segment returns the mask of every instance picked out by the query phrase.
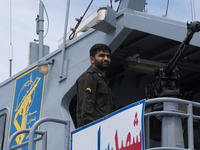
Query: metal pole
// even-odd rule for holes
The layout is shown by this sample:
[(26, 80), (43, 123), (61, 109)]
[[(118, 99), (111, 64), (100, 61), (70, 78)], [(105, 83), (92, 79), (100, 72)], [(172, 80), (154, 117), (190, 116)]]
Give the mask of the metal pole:
[(13, 76), (12, 75), (12, 59), (9, 59), (10, 65), (9, 77)]
[[(183, 134), (182, 127), (182, 123), (181, 118), (180, 116), (170, 115), (166, 115), (162, 117), (162, 147), (175, 147), (184, 148)], [(177, 112), (178, 110), (178, 103), (174, 102), (164, 102), (163, 105), (164, 111), (173, 112)]]
[(65, 126), (65, 130), (66, 134), (65, 132), (66, 140), (66, 144), (65, 147), (66, 145), (66, 150), (70, 150), (70, 145), (69, 147), (70, 143), (70, 121), (68, 120), (66, 125)]
[(70, 0), (67, 1), (66, 12), (65, 21), (64, 32), (63, 41), (62, 54), (61, 63), (60, 74), (60, 78), (62, 79), (66, 77), (63, 77), (63, 69), (65, 56), (65, 52), (66, 42), (67, 30), (68, 26), (69, 14), (70, 4)]
[(42, 150), (47, 150), (47, 131), (45, 131), (43, 136), (42, 139)]
[(189, 103), (188, 108), (188, 115), (189, 113), (188, 122), (188, 148), (193, 149), (194, 149), (194, 135), (193, 131), (194, 133), (193, 126), (193, 112), (192, 103)]
[(146, 148), (145, 146), (146, 149), (150, 148), (150, 128), (149, 130), (150, 126), (150, 116), (146, 116), (148, 117), (145, 117), (145, 127), (144, 125), (145, 129), (145, 144)]
[(39, 30), (38, 28), (39, 36), (39, 58), (40, 60), (43, 56), (43, 36), (44, 32), (43, 34), (44, 30), (44, 26), (43, 28), (44, 24), (44, 17), (43, 12), (44, 14), (43, 5), (43, 4), (41, 0), (39, 0), (39, 21), (38, 19), (39, 25)]
[(10, 49), (8, 50), (10, 50), (9, 54), (10, 52), (9, 58), (10, 66), (9, 77), (13, 76), (12, 75), (12, 67), (13, 53), (12, 39), (12, 0), (10, 0)]

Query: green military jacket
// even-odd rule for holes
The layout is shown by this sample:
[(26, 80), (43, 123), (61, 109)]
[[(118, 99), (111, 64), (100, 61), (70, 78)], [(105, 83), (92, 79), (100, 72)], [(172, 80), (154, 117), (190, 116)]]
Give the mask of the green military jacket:
[(77, 111), (76, 115), (77, 119), (77, 127), (79, 127), (98, 119), (114, 111), (115, 107), (113, 99), (111, 90), (109, 86), (108, 82), (105, 77), (102, 76), (96, 69), (92, 68), (90, 68), (84, 73), (79, 77), (76, 83), (77, 91)]

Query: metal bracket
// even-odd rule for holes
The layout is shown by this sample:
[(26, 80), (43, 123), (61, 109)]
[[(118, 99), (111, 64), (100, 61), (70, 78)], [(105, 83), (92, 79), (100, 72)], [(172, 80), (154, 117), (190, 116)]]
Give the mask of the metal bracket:
[(106, 10), (105, 18), (103, 20), (99, 20), (96, 25), (93, 26), (92, 28), (93, 28), (100, 31), (107, 33), (115, 29), (116, 27), (116, 13), (113, 9), (108, 6), (107, 7), (103, 7), (98, 10), (98, 12), (99, 14), (101, 10), (104, 9)]

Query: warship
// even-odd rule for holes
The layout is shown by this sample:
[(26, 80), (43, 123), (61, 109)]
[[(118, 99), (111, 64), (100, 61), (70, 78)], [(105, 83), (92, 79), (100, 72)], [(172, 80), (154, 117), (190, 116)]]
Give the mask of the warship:
[[(43, 1), (39, 0), (39, 12), (36, 19), (37, 33), (39, 38), (37, 42), (30, 42), (29, 57), (29, 66), (0, 84), (0, 150), (9, 150), (13, 149), (26, 150), (24, 149), (53, 150), (57, 149), (64, 150), (110, 150), (173, 150), (189, 150), (200, 149), (200, 69), (199, 65), (200, 47), (200, 22), (196, 21), (182, 22), (164, 17), (155, 16), (147, 13), (144, 8), (147, 4), (146, 0), (115, 0), (119, 5), (116, 11), (110, 6), (99, 6), (99, 9), (90, 15), (85, 20), (84, 15), (76, 20), (78, 24), (67, 33), (69, 16), (70, 0), (67, 1), (64, 35), (58, 42), (58, 49), (50, 53), (49, 46), (43, 44), (44, 32), (44, 6)], [(111, 59), (112, 61), (107, 76), (110, 84), (117, 109), (116, 111), (98, 120), (79, 128), (76, 127), (76, 79), (91, 66), (89, 59), (89, 50), (95, 43), (102, 43), (108, 45), (112, 51)]]

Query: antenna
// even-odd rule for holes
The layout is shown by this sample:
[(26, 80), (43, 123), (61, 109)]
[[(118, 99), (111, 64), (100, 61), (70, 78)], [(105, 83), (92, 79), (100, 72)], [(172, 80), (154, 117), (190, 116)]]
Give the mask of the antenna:
[(40, 0), (38, 1), (39, 5), (39, 13), (37, 18), (38, 30), (37, 32), (39, 36), (39, 58), (40, 60), (43, 56), (43, 50), (44, 52), (43, 47), (43, 43), (44, 41), (43, 36), (44, 28), (43, 30), (44, 22), (43, 24), (44, 20), (43, 12), (44, 14), (43, 9), (43, 4), (42, 0)]
[(195, 7), (194, 0), (190, 0), (191, 13), (192, 21), (195, 21), (196, 20), (195, 11)]
[(12, 67), (13, 53), (12, 37), (12, 0), (10, 0), (10, 41), (9, 52), (9, 56), (10, 68), (9, 77), (13, 76), (12, 75)]

